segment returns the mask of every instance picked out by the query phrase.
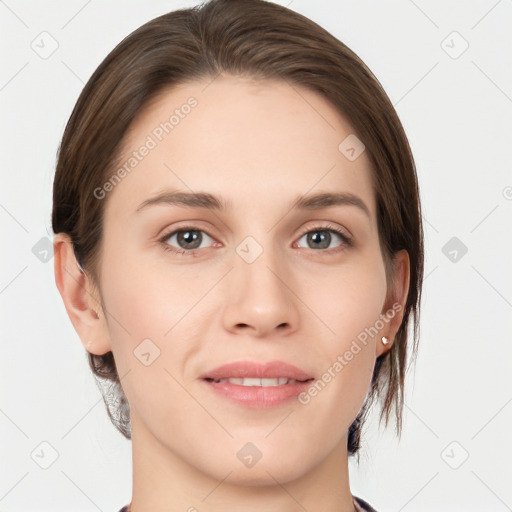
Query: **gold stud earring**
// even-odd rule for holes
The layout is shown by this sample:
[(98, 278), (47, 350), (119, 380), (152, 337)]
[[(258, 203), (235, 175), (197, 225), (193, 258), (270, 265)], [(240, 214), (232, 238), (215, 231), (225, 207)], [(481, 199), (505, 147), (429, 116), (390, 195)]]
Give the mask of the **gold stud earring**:
[(388, 337), (384, 336), (381, 339), (382, 343), (385, 345), (386, 345), (390, 342), (389, 341)]

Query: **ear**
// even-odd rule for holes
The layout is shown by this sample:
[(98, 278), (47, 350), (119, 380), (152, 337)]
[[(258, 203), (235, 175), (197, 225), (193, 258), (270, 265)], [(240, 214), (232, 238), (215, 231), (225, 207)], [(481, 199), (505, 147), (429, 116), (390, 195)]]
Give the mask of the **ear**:
[[(395, 336), (401, 325), (403, 318), (408, 295), (410, 278), (410, 262), (408, 252), (404, 249), (395, 254), (393, 261), (394, 273), (393, 280), (381, 313), (384, 325), (379, 335), (376, 345), (376, 358), (389, 350), (393, 345)], [(387, 344), (380, 342), (383, 335), (389, 340)]]
[(111, 350), (107, 326), (102, 309), (98, 291), (91, 279), (79, 266), (75, 256), (73, 246), (69, 234), (59, 233), (54, 236), (53, 244), (54, 250), (54, 265), (55, 281), (70, 319), (86, 350), (92, 354), (101, 355)]

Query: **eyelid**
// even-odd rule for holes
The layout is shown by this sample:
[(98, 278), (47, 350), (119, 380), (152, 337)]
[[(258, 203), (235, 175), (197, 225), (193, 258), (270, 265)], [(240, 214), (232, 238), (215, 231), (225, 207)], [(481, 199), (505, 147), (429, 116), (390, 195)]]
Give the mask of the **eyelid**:
[[(186, 220), (173, 223), (172, 227), (167, 227), (161, 230), (155, 239), (160, 240), (164, 237), (167, 237), (176, 232), (176, 231), (191, 230), (203, 231), (213, 238), (213, 236), (209, 234), (209, 230), (212, 231), (209, 224), (199, 220)], [(208, 227), (204, 226), (208, 225)]]
[[(300, 237), (307, 233), (311, 231), (319, 230), (332, 230), (341, 234), (348, 239), (352, 240), (353, 237), (349, 230), (339, 225), (334, 224), (328, 221), (316, 221), (318, 223), (319, 222), (320, 224), (315, 224), (305, 227), (301, 232), (299, 236)], [(311, 221), (314, 223), (315, 221)]]

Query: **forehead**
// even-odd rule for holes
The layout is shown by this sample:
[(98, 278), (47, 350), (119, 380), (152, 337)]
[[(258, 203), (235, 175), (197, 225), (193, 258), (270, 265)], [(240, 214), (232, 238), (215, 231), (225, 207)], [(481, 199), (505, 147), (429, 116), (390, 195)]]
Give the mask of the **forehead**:
[(364, 151), (353, 161), (341, 150), (354, 135), (348, 121), (321, 95), (298, 85), (276, 80), (263, 80), (221, 75), (216, 78), (184, 83), (162, 92), (143, 108), (132, 124), (125, 138), (120, 163), (125, 166), (127, 176), (110, 193), (109, 200), (116, 209), (135, 210), (143, 199), (166, 188), (194, 191), (203, 190), (228, 198), (235, 208), (268, 207), (273, 200), (295, 199), (298, 195), (327, 190), (348, 192), (363, 197), (373, 217), (375, 212), (369, 159)]

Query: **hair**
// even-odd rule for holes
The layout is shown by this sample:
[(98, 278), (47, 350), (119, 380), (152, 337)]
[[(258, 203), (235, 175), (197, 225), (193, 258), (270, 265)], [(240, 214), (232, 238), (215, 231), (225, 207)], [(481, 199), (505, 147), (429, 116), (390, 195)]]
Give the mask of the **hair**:
[[(415, 164), (404, 130), (393, 106), (378, 80), (357, 55), (327, 31), (306, 17), (279, 5), (262, 0), (210, 0), (192, 8), (173, 11), (147, 22), (122, 40), (99, 65), (83, 89), (67, 123), (58, 152), (53, 192), (52, 226), (54, 233), (64, 232), (70, 237), (78, 263), (91, 278), (93, 283), (98, 283), (98, 264), (102, 239), (102, 223), (106, 200), (98, 200), (92, 191), (102, 186), (119, 163), (127, 130), (139, 112), (152, 101), (175, 86), (196, 80), (214, 79), (219, 73), (264, 80), (282, 80), (320, 94), (349, 122), (355, 134), (363, 142), (372, 167), (372, 183), (376, 201), (379, 241), (386, 269), (389, 290), (393, 272), (393, 255), (404, 248), (408, 252), (410, 264), (410, 283), (402, 321), (391, 348), (377, 358), (369, 390), (357, 417), (349, 428), (347, 450), (349, 455), (355, 455), (360, 447), (361, 431), (371, 405), (378, 398), (381, 404), (380, 423), (384, 417), (386, 428), (393, 411), (396, 419), (396, 434), (401, 435), (407, 355), (416, 356), (419, 333), (419, 316), (423, 270), (423, 233), (419, 195)], [(123, 391), (112, 351), (102, 355), (87, 354), (90, 367), (100, 387), (110, 420), (126, 438), (131, 439), (129, 405)], [(413, 319), (412, 340), (408, 340), (408, 326)]]

